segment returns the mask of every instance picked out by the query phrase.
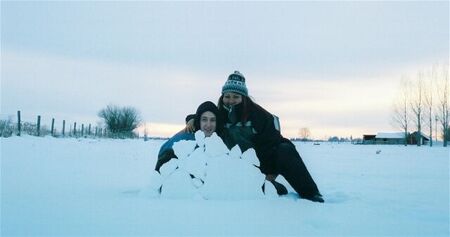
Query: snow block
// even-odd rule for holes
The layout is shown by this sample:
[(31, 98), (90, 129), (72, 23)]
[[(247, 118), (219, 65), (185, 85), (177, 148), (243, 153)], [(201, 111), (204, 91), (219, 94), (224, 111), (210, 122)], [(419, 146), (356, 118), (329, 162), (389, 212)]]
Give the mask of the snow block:
[(193, 178), (192, 180), (191, 178), (191, 182), (194, 187), (198, 189), (199, 188), (200, 188), (204, 185), (204, 181), (200, 180), (202, 179), (197, 178)]
[(162, 178), (162, 177), (157, 171), (153, 170), (150, 175), (149, 181), (148, 185), (143, 188), (139, 194), (141, 196), (151, 198), (155, 198), (160, 196), (159, 190), (162, 184), (163, 179)]
[(175, 155), (181, 160), (185, 158), (191, 154), (194, 151), (197, 144), (196, 141), (189, 141), (184, 140), (176, 142), (175, 142), (172, 148), (173, 148)]
[(155, 190), (159, 189), (161, 187), (163, 179), (162, 178), (161, 174), (156, 171), (157, 170), (152, 170), (151, 174), (150, 174), (148, 187)]
[(165, 180), (162, 186), (161, 194), (161, 198), (180, 199), (190, 199), (194, 197), (196, 193), (198, 193), (197, 189), (192, 183), (190, 175), (185, 171), (181, 170), (177, 170)]
[(207, 175), (205, 179), (205, 183), (201, 191), (205, 198), (211, 200), (211, 199), (228, 200), (238, 200), (259, 199), (264, 197), (261, 189), (261, 184), (264, 179), (264, 175), (260, 173), (258, 169), (246, 163), (239, 159), (232, 159), (228, 156), (223, 156), (216, 159), (213, 159), (208, 162), (207, 171)]
[(163, 179), (165, 179), (173, 173), (178, 167), (178, 159), (174, 158), (173, 158), (166, 163), (164, 164), (160, 167), (160, 173)]
[(206, 156), (204, 152), (201, 148), (197, 148), (193, 153), (184, 160), (182, 168), (190, 174), (194, 175), (196, 177), (203, 179), (206, 175), (207, 156)]
[(198, 146), (200, 147), (204, 147), (204, 145), (205, 135), (203, 131), (199, 130), (195, 133), (195, 140)]
[(209, 137), (205, 138), (205, 152), (208, 156), (213, 157), (215, 157), (227, 154), (229, 153), (229, 151), (227, 147), (224, 143), (220, 137), (218, 137), (216, 133), (214, 133)]
[(236, 159), (240, 159), (242, 154), (242, 152), (239, 146), (240, 145), (236, 145), (231, 149), (229, 154), (231, 158)]
[(258, 158), (257, 157), (255, 150), (253, 148), (249, 148), (251, 149), (247, 149), (242, 155), (241, 158), (249, 164), (253, 165), (260, 166), (260, 163)]

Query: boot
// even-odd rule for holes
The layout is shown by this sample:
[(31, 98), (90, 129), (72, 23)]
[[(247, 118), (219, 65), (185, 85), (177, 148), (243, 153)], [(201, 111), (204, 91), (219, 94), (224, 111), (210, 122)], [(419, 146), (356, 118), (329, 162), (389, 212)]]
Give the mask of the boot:
[(321, 194), (319, 193), (312, 196), (302, 197), (301, 198), (309, 200), (313, 202), (325, 203), (324, 202), (324, 200)]

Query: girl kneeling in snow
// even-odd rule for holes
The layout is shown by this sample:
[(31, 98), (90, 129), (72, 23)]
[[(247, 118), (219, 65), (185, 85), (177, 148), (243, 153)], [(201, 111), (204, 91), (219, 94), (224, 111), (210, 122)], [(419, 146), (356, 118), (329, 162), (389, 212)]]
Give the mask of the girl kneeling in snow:
[[(218, 119), (218, 109), (216, 105), (212, 102), (206, 101), (199, 106), (197, 110), (195, 115), (191, 115), (186, 118), (186, 122), (192, 119), (195, 121), (194, 127), (198, 129), (193, 130), (195, 131), (200, 130), (204, 132), (206, 137), (211, 136), (214, 132), (219, 133), (219, 131), (223, 126)], [(167, 162), (171, 159), (176, 157), (172, 148), (175, 142), (183, 140), (195, 140), (194, 134), (182, 130), (176, 134), (167, 141), (162, 145), (158, 154), (158, 160), (156, 164), (155, 170), (159, 172), (160, 168), (163, 164)]]

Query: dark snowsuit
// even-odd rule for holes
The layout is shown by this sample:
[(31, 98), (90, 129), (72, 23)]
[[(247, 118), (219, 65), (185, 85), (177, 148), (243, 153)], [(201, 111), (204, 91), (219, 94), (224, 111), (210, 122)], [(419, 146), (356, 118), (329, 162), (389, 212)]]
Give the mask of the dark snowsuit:
[(302, 198), (310, 198), (314, 196), (320, 194), (317, 187), (295, 147), (293, 143), (281, 135), (280, 131), (276, 129), (277, 125), (272, 114), (261, 107), (257, 105), (250, 109), (247, 120), (243, 123), (236, 118), (241, 118), (242, 112), (242, 103), (235, 106), (231, 111), (223, 107), (219, 109), (219, 115), (225, 123), (222, 137), (225, 143), (230, 149), (237, 144), (238, 144), (243, 152), (249, 148), (254, 148), (260, 162), (260, 169), (263, 174), (278, 174), (282, 175)]

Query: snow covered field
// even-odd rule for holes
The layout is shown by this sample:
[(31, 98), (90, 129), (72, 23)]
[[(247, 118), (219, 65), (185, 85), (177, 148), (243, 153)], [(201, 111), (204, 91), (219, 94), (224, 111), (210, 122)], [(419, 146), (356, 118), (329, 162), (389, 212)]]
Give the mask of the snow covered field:
[[(163, 141), (71, 139), (24, 137), (1, 138), (1, 236), (8, 236), (66, 236), (70, 235), (81, 236), (115, 235), (126, 236), (295, 236), (449, 236), (449, 149), (441, 147), (389, 146), (338, 144), (323, 143), (318, 146), (308, 143), (297, 143), (297, 147), (325, 199), (325, 204), (299, 199), (288, 185), (290, 193), (283, 197), (270, 196), (251, 199), (226, 199), (214, 198), (207, 200), (196, 198), (153, 198), (143, 194), (150, 181), (158, 150)], [(216, 187), (231, 192), (239, 192), (232, 187)]]

